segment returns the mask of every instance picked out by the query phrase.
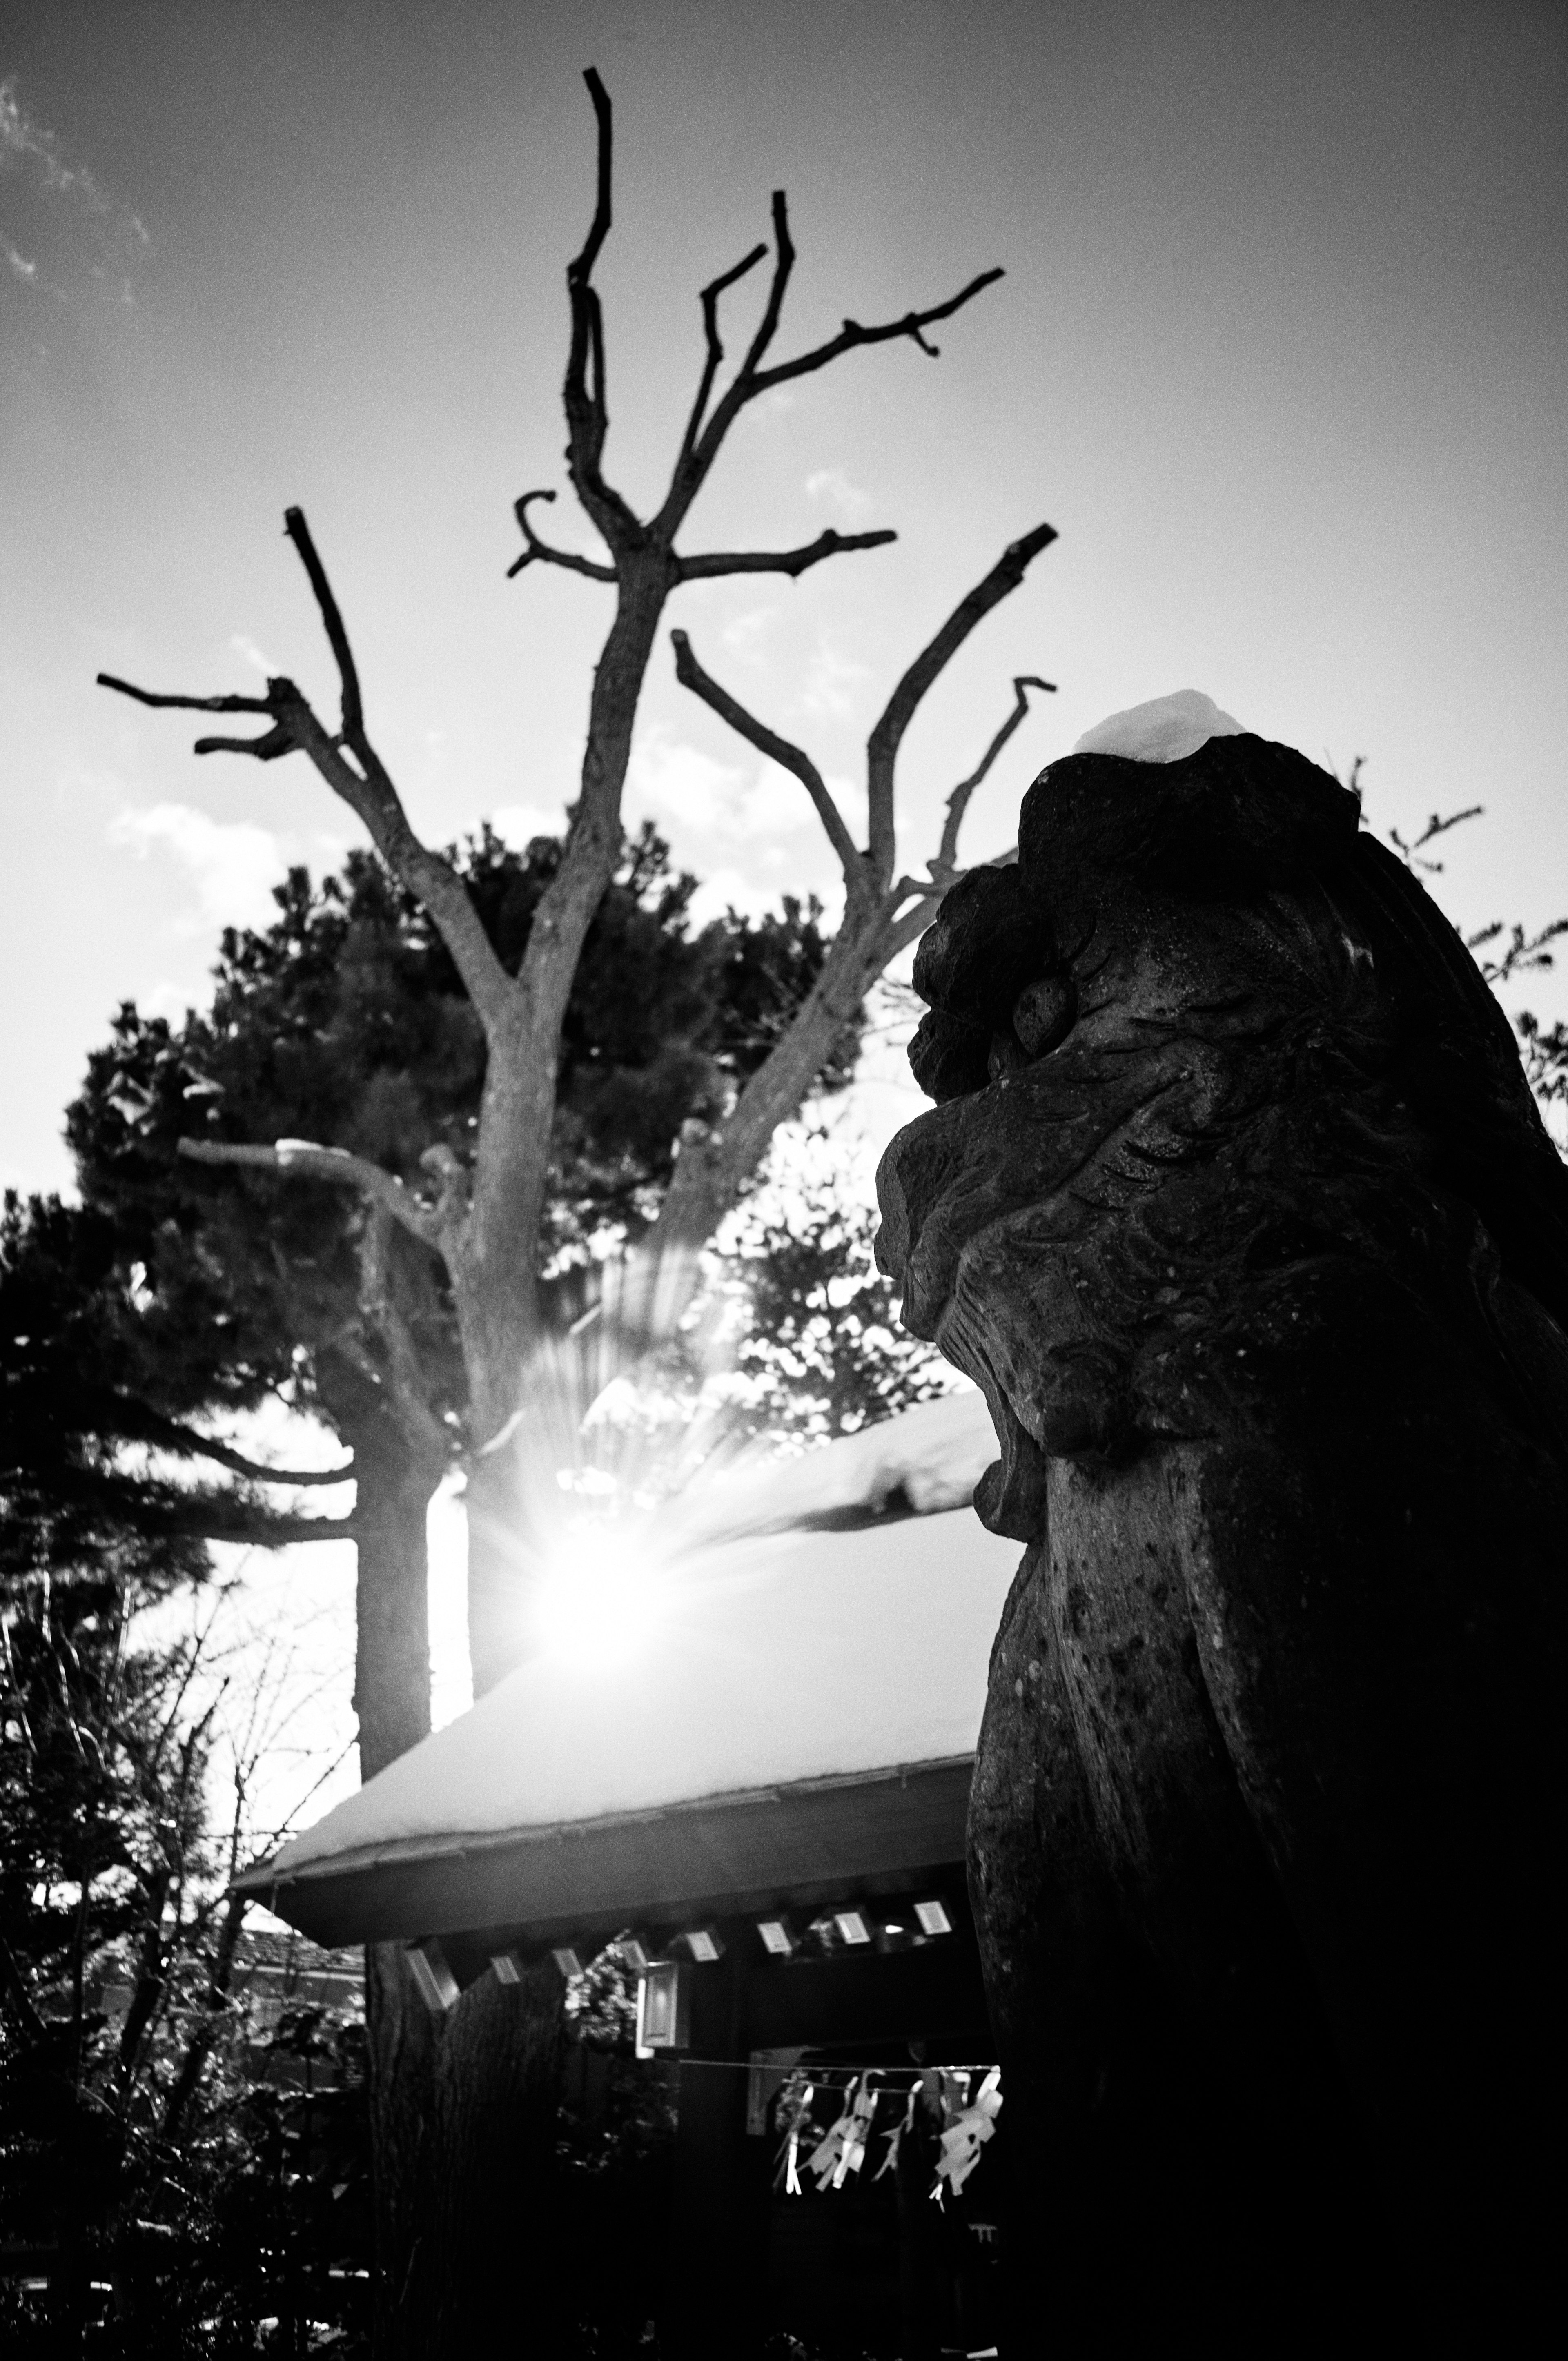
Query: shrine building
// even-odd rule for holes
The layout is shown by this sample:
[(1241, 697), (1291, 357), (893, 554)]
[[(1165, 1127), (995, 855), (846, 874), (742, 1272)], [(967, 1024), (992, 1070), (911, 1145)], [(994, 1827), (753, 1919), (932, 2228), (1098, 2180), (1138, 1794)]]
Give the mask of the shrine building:
[(992, 1644), (1019, 1552), (979, 1525), (969, 1499), (995, 1446), (981, 1396), (944, 1398), (816, 1452), (721, 1481), (630, 1535), (609, 1584), (578, 1578), (540, 1650), (473, 1708), (388, 1767), (243, 1882), (254, 1897), (321, 1944), (401, 1940), (428, 2005), (444, 2009), (474, 1981), (550, 1953), (568, 1977), (620, 1936), (639, 1966), (639, 2054), (676, 2061), (679, 2089), (663, 2349), (706, 2355), (781, 2325), (803, 2334), (829, 2324), (892, 2352), (913, 2306), (941, 2318), (941, 2349), (972, 2353), (992, 2340), (996, 2162), (938, 2207), (903, 2174), (879, 2174), (882, 2136), (861, 2171), (834, 2189), (784, 2192), (773, 2105), (792, 2068), (802, 2067), (818, 2092), (818, 2127), (868, 2068), (880, 2092), (876, 2133), (894, 2126), (918, 2076), (962, 2096), (992, 2051), (964, 1873), (966, 1808)]

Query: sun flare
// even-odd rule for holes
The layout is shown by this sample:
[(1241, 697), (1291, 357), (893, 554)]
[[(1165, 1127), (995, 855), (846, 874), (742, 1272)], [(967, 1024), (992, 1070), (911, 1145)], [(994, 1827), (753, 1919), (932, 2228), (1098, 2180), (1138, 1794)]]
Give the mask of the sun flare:
[(645, 1535), (630, 1523), (583, 1521), (562, 1531), (543, 1572), (538, 1604), (539, 1630), (545, 1654), (583, 1668), (623, 1664), (644, 1646), (660, 1619), (663, 1584)]

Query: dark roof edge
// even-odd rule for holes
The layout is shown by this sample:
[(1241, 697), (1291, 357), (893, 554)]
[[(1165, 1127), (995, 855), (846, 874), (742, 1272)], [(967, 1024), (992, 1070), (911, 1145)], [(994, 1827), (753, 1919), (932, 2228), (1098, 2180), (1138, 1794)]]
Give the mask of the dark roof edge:
[(591, 1818), (432, 1837), (389, 1839), (318, 1858), (280, 1876), (274, 1858), (255, 1865), (234, 1880), (228, 1890), (264, 1901), (299, 1885), (372, 1872), (380, 1868), (472, 1856), (527, 1844), (563, 1841), (663, 1822), (683, 1815), (782, 1802), (787, 1796), (830, 1793), (872, 1784), (906, 1784), (910, 1778), (972, 1766), (976, 1756), (972, 1749), (958, 1754), (717, 1794), (627, 1812), (605, 1814)]

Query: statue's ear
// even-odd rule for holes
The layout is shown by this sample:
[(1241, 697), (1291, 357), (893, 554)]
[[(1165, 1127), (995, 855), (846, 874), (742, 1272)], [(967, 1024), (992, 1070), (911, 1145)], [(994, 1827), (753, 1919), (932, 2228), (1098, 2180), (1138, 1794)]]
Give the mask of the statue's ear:
[(932, 925), (921, 939), (914, 965), (915, 990), (935, 1010), (983, 1024), (985, 1035), (1003, 1025), (1022, 988), (1051, 966), (1055, 954), (1049, 924), (1039, 898), (1028, 893), (1017, 865), (970, 871), (948, 893)]
[(1071, 755), (1051, 765), (1028, 791), (1020, 818), (1020, 874), (1038, 895), (1077, 870), (1109, 870), (1200, 901), (1235, 898), (1337, 873), (1353, 856), (1360, 814), (1356, 796), (1295, 751), (1245, 733), (1214, 738), (1178, 763), (1152, 763), (1098, 754)]

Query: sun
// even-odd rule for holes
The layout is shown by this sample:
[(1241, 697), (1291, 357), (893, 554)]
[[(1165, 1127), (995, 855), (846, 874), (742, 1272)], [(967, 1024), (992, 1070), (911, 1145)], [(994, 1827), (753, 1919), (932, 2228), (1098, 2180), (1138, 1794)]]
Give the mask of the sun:
[(580, 1668), (611, 1667), (626, 1663), (643, 1649), (661, 1617), (663, 1587), (660, 1566), (635, 1522), (581, 1521), (562, 1529), (543, 1568), (537, 1603), (538, 1629), (544, 1655)]

